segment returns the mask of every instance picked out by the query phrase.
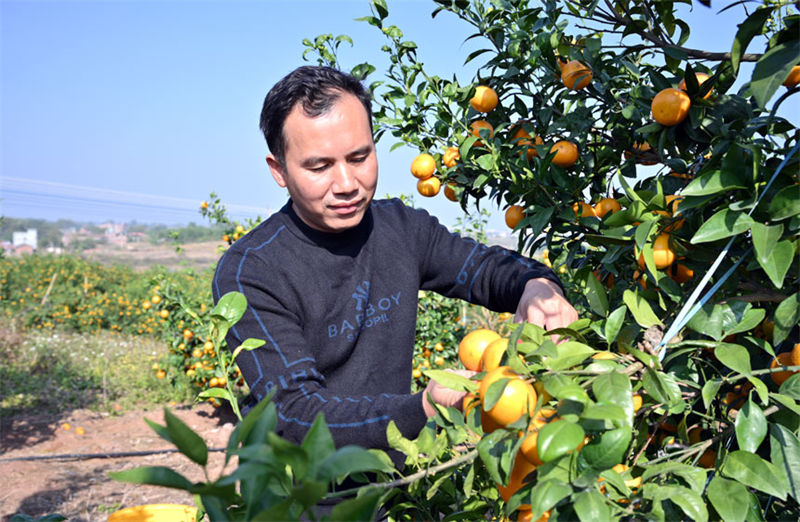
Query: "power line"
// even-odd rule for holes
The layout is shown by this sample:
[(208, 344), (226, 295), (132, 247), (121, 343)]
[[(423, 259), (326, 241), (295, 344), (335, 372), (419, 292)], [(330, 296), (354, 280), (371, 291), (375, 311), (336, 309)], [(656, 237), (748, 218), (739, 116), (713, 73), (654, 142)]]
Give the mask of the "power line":
[[(119, 216), (123, 211), (127, 215), (137, 211), (156, 211), (160, 214), (178, 218), (198, 217), (198, 201), (184, 198), (156, 195), (136, 192), (68, 184), (57, 182), (2, 176), (0, 180), (0, 199), (5, 205), (77, 212), (108, 218), (109, 213)], [(271, 213), (269, 209), (237, 204), (226, 205), (226, 209), (231, 217), (241, 219), (267, 215)]]

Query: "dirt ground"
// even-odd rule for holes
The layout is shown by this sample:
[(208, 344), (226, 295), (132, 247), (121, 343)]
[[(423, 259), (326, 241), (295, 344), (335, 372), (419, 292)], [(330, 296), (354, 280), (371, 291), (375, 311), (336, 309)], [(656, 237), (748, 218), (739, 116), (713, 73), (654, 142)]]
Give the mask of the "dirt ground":
[[(171, 467), (193, 481), (204, 480), (202, 469), (179, 453), (158, 453), (146, 456), (119, 458), (61, 458), (54, 460), (7, 460), (20, 457), (163, 450), (175, 447), (159, 437), (144, 421), (144, 417), (164, 425), (163, 410), (133, 411), (117, 415), (102, 415), (86, 410), (76, 410), (59, 417), (46, 417), (26, 415), (0, 421), (0, 476), (6, 485), (0, 489), (0, 516), (4, 522), (18, 512), (34, 517), (57, 513), (72, 521), (104, 521), (115, 510), (130, 506), (159, 503), (174, 503), (194, 505), (190, 495), (182, 491), (159, 487), (135, 485), (112, 480), (107, 476), (108, 472), (155, 465)], [(235, 416), (228, 410), (203, 403), (195, 406), (177, 406), (170, 409), (205, 440), (209, 448), (224, 448), (235, 425)], [(224, 462), (224, 451), (210, 451), (208, 472), (213, 479), (221, 473)], [(84, 428), (84, 434), (78, 434), (78, 427)], [(226, 472), (236, 466), (233, 460)], [(64, 423), (69, 423), (70, 429), (64, 429)]]
[(105, 264), (120, 264), (129, 266), (136, 270), (144, 270), (155, 265), (161, 265), (171, 270), (183, 268), (206, 269), (215, 265), (221, 255), (217, 248), (223, 245), (218, 241), (185, 244), (181, 246), (183, 250), (180, 254), (176, 252), (175, 247), (171, 244), (165, 244), (153, 245), (147, 242), (135, 243), (130, 243), (124, 246), (100, 245), (97, 248), (83, 251), (82, 257)]

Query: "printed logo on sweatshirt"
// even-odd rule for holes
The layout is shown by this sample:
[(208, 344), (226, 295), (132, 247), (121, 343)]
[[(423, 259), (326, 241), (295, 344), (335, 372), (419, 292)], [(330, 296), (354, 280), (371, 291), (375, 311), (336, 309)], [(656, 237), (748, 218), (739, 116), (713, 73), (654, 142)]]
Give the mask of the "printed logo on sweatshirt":
[(355, 315), (328, 325), (329, 338), (336, 338), (344, 335), (348, 341), (352, 341), (357, 331), (390, 322), (389, 312), (392, 307), (399, 304), (401, 292), (379, 298), (370, 302), (370, 285), (369, 281), (364, 281), (356, 287), (352, 297), (355, 301)]

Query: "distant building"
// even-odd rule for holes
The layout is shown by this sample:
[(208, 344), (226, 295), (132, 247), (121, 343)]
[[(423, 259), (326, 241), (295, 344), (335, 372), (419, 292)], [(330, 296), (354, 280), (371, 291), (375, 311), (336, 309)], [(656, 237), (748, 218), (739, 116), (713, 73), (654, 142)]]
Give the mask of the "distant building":
[(118, 246), (123, 246), (129, 241), (126, 232), (127, 226), (124, 224), (107, 223), (100, 225), (104, 230), (106, 241), (107, 243)]
[(14, 231), (12, 235), (12, 243), (14, 248), (17, 249), (24, 245), (30, 246), (32, 250), (36, 250), (38, 241), (38, 229), (29, 229), (26, 231)]
[(30, 245), (26, 244), (22, 244), (15, 247), (11, 253), (11, 255), (16, 256), (29, 255), (34, 253), (34, 248)]

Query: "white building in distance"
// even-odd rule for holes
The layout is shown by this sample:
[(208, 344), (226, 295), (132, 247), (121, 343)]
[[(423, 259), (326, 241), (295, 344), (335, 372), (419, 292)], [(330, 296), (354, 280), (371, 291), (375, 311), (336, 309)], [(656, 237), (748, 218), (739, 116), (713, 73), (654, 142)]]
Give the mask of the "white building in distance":
[(14, 248), (19, 247), (23, 245), (27, 245), (31, 247), (35, 250), (37, 249), (38, 237), (38, 233), (37, 229), (29, 229), (26, 231), (14, 231), (12, 237), (12, 241)]

